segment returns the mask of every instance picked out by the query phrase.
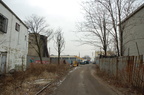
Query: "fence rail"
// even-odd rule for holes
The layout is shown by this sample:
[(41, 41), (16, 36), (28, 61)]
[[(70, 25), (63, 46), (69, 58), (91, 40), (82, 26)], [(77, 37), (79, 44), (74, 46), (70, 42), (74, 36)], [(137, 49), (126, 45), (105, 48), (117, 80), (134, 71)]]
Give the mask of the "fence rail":
[(130, 85), (138, 88), (144, 93), (144, 68), (143, 57), (142, 55), (140, 56), (128, 56), (113, 58), (102, 58), (98, 59), (99, 61), (98, 65), (99, 65), (100, 70), (104, 71), (111, 75), (113, 75), (120, 80), (121, 80), (122, 83)]

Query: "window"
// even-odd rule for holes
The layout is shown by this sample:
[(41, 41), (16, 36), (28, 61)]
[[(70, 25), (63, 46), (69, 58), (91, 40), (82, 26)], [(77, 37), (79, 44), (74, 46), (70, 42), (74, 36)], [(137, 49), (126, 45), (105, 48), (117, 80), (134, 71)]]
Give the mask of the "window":
[(15, 29), (15, 30), (19, 32), (20, 30), (20, 25), (17, 23), (16, 22)]
[(0, 32), (6, 33), (7, 31), (7, 29), (8, 19), (1, 14), (0, 15)]

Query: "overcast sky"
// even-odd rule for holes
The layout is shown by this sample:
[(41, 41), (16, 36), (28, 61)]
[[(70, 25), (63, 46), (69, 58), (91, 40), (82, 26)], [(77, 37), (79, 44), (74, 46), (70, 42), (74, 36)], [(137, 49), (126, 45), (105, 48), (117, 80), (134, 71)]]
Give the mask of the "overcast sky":
[[(83, 20), (83, 16), (81, 7), (80, 5), (83, 0), (1, 0), (4, 1), (12, 10), (20, 19), (25, 20), (25, 18), (32, 15), (33, 14), (35, 14), (39, 16), (45, 17), (47, 21), (51, 28), (56, 29), (60, 27), (61, 27), (63, 32), (64, 32), (64, 37), (66, 42), (65, 49), (62, 53), (62, 55), (79, 55), (80, 52), (81, 57), (85, 55), (87, 55), (92, 56), (92, 52), (96, 51), (94, 49), (94, 48), (88, 45), (84, 45), (80, 46), (80, 43), (79, 43), (74, 40), (77, 40), (76, 34), (72, 31), (75, 31), (76, 29), (76, 23), (81, 21)], [(50, 54), (58, 55), (57, 54), (57, 53), (55, 49), (54, 50), (53, 42), (51, 41), (48, 47), (50, 47)]]

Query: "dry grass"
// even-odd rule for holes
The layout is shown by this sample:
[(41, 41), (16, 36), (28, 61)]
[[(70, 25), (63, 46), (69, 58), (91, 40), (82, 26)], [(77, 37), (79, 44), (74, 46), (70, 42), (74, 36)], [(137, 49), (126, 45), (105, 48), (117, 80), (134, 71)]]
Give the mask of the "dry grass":
[[(22, 94), (23, 95), (27, 95), (25, 94), (31, 95), (35, 94), (36, 91), (40, 89), (47, 83), (53, 80), (57, 79), (62, 76), (67, 73), (70, 67), (69, 66), (69, 65), (64, 64), (60, 65), (54, 64), (37, 64), (33, 65), (30, 69), (29, 67), (26, 71), (23, 72), (23, 71), (16, 72), (12, 75), (8, 75), (0, 76), (0, 95), (18, 95)], [(41, 83), (40, 79), (41, 81), (42, 79), (42, 83), (38, 84), (37, 81), (40, 81)]]
[(97, 74), (98, 76), (102, 78), (102, 79), (106, 81), (110, 84), (117, 86), (117, 87), (122, 86), (121, 83), (122, 82), (113, 75), (110, 75), (110, 74), (104, 71), (101, 71), (99, 68), (99, 66), (96, 66)]
[[(120, 91), (123, 93), (125, 94), (123, 95), (144, 95), (144, 94), (140, 92), (140, 91), (135, 88), (134, 88), (126, 82), (125, 82), (122, 80), (117, 78), (113, 75), (111, 75), (108, 73), (99, 69), (99, 66), (96, 66), (96, 72), (98, 73), (96, 73), (98, 76), (109, 84), (114, 86), (115, 87)], [(123, 72), (120, 77), (125, 77)]]

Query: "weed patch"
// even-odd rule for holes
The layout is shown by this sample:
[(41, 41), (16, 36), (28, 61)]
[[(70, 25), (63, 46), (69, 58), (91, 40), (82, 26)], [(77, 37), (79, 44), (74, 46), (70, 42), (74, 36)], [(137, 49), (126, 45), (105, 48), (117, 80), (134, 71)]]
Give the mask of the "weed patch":
[(6, 75), (0, 76), (0, 95), (20, 95), (20, 94), (24, 95), (29, 94), (27, 95), (32, 95), (38, 91), (40, 89), (46, 84), (54, 80), (59, 78), (59, 77), (64, 75), (70, 68), (70, 66), (66, 64), (56, 65), (58, 64), (35, 64), (33, 65), (25, 71), (18, 71), (11, 75), (10, 74)]

